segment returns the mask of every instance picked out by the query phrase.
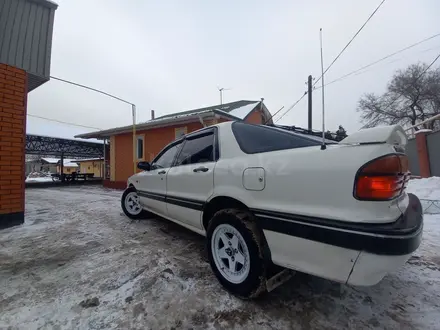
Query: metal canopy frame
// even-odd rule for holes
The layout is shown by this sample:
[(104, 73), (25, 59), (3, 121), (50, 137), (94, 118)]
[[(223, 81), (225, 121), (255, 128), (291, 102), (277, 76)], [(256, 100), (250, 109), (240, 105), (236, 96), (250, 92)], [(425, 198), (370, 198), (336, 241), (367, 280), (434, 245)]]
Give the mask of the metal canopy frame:
[(64, 167), (64, 157), (74, 158), (78, 159), (83, 158), (103, 157), (104, 161), (104, 178), (106, 175), (106, 162), (105, 157), (108, 151), (106, 150), (109, 146), (106, 142), (102, 143), (91, 142), (74, 140), (43, 136), (27, 134), (26, 139), (25, 154), (35, 154), (49, 156), (49, 155), (60, 156), (60, 169), (61, 181), (65, 182)]
[(104, 157), (104, 143), (100, 143), (81, 141), (58, 138), (27, 134), (26, 139), (25, 154), (32, 154), (47, 155), (62, 156), (71, 158)]

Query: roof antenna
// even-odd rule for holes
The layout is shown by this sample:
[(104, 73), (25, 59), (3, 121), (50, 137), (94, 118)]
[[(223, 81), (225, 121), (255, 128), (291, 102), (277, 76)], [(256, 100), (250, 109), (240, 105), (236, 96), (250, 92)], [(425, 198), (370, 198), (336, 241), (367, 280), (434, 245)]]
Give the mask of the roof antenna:
[(322, 72), (321, 79), (322, 99), (322, 141), (321, 150), (325, 150), (326, 149), (325, 138), (325, 111), (324, 92), (324, 72), (323, 55), (322, 36), (322, 28), (320, 28), (320, 42), (321, 62), (321, 74)]
[(223, 88), (223, 87), (221, 88), (217, 86), (218, 91), (219, 89), (220, 95), (220, 105), (224, 104), (223, 103), (223, 91), (230, 90), (230, 88)]

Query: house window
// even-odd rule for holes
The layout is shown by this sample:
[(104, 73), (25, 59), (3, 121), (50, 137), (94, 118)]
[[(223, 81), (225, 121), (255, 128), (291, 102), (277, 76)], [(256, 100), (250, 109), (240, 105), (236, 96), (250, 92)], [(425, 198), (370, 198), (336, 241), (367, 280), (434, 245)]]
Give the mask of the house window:
[(137, 136), (136, 153), (137, 159), (143, 159), (144, 157), (144, 136)]
[(184, 135), (187, 134), (187, 127), (185, 126), (186, 127), (175, 128), (175, 139), (179, 139), (180, 138)]

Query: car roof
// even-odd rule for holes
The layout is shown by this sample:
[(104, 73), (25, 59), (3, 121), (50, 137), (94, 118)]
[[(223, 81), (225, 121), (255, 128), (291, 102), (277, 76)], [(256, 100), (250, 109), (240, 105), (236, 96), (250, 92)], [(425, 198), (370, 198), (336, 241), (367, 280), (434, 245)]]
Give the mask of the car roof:
[[(202, 128), (184, 135), (181, 139), (192, 136), (204, 131), (205, 130), (211, 129), (214, 127), (220, 127), (231, 126), (234, 122), (238, 122), (244, 124), (256, 126), (263, 126), (268, 129), (272, 129), (290, 134), (301, 138), (305, 138), (313, 141), (320, 142), (322, 141), (322, 138), (314, 135), (302, 133), (300, 132), (292, 131), (278, 127), (271, 126), (267, 125), (260, 125), (252, 124), (241, 121), (226, 121), (228, 122), (224, 122)], [(325, 143), (328, 144), (335, 144), (336, 142), (332, 140), (326, 139), (325, 138)]]

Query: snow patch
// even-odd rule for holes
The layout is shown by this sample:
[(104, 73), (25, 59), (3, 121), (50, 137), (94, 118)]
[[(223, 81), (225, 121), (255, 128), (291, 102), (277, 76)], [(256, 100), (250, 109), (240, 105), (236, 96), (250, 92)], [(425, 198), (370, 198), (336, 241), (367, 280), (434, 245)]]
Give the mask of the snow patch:
[(203, 111), (195, 112), (180, 114), (176, 114), (175, 116), (171, 116), (167, 117), (154, 119), (141, 123), (142, 124), (148, 124), (164, 122), (176, 119), (188, 117), (205, 114), (205, 113), (209, 113), (212, 111), (210, 110), (201, 110)]
[(234, 116), (243, 120), (256, 106), (256, 105), (260, 103), (261, 102), (254, 102), (256, 103), (252, 103), (230, 111), (229, 114)]
[(40, 159), (43, 160), (50, 164), (54, 164), (59, 163), (57, 162), (61, 159), (57, 158), (51, 158), (45, 157)]
[(77, 159), (70, 161), (73, 162), (80, 162), (95, 161), (101, 161), (104, 159), (102, 158), (85, 158), (83, 159)]
[(440, 177), (429, 177), (431, 178), (415, 179), (410, 180), (408, 184), (407, 191), (416, 195), (419, 199), (423, 199), (440, 200)]
[(29, 178), (30, 177), (26, 178), (25, 182), (29, 183), (34, 182), (53, 182), (52, 177), (41, 177)]
[(71, 162), (64, 162), (64, 167), (78, 167), (78, 164)]
[[(75, 162), (77, 161), (74, 159), (63, 159), (63, 162), (64, 166), (76, 167), (78, 166)], [(61, 160), (58, 158), (51, 158), (45, 157), (40, 159), (43, 160), (50, 164), (56, 164)]]

